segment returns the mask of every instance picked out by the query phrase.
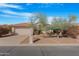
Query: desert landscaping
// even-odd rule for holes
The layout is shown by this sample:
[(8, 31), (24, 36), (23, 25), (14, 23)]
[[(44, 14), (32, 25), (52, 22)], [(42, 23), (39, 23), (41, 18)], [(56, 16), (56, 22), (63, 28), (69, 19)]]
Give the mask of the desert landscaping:
[[(67, 21), (63, 19), (60, 17), (59, 18), (57, 17), (54, 18), (53, 22), (50, 23), (52, 24), (48, 24), (46, 18), (44, 14), (42, 14), (38, 13), (40, 14), (35, 14), (34, 18), (30, 20), (32, 22), (28, 23), (23, 23), (8, 25), (0, 25), (0, 45), (20, 45), (35, 44), (79, 44), (79, 28), (78, 24), (74, 23), (76, 22), (72, 20), (76, 20), (76, 16), (75, 15), (71, 15), (69, 18), (69, 21)], [(39, 18), (38, 22), (36, 22), (38, 18), (39, 16)], [(35, 17), (35, 21), (34, 19)]]
[[(14, 35), (7, 35), (0, 37), (0, 45), (26, 45), (31, 43), (30, 42), (29, 38), (30, 40), (29, 35), (33, 33), (32, 32), (31, 28), (18, 28), (15, 30), (16, 34)], [(77, 38), (65, 37), (60, 37), (60, 38), (55, 36), (51, 36), (51, 37), (47, 35), (41, 34), (39, 35), (33, 35), (33, 39), (32, 40), (33, 42), (31, 44), (79, 44), (79, 40), (77, 35)]]

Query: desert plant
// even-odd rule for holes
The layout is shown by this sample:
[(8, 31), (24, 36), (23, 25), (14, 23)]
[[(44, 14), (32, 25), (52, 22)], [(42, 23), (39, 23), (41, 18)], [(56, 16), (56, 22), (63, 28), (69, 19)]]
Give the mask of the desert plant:
[[(6, 25), (1, 25), (0, 28), (0, 36), (5, 35), (10, 33), (13, 34), (15, 32), (12, 32), (12, 27), (14, 26)], [(14, 29), (14, 31), (15, 31), (15, 30)]]
[(33, 16), (30, 18), (33, 30), (37, 32), (42, 32), (42, 30), (45, 30), (45, 26), (47, 25), (47, 19), (45, 15), (41, 13), (35, 13), (34, 16)]
[(39, 26), (41, 30), (45, 30), (45, 28), (47, 24), (47, 19), (46, 15), (42, 14), (43, 13), (38, 13), (37, 16), (39, 20), (38, 21)]
[(62, 30), (67, 29), (67, 21), (65, 19), (61, 18), (54, 18), (52, 22), (51, 21), (52, 29), (52, 30), (55, 29), (53, 30), (57, 29)]
[(76, 21), (77, 17), (76, 15), (70, 15), (69, 18), (69, 23), (72, 23)]

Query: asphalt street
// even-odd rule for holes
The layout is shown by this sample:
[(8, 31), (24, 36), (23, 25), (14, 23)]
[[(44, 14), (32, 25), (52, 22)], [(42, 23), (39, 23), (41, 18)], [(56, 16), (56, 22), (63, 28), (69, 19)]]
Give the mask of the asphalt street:
[(79, 46), (0, 46), (0, 56), (79, 56)]

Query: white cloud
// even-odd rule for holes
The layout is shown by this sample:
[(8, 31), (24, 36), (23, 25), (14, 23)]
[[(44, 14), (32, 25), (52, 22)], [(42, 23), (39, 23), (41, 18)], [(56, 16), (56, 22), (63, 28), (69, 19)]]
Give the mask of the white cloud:
[(5, 15), (4, 14), (0, 15), (0, 16), (5, 17), (12, 17), (9, 15)]
[(21, 13), (21, 16), (28, 17), (34, 16), (33, 15), (33, 13)]
[[(0, 3), (0, 8), (4, 8), (3, 10), (1, 9), (0, 12), (5, 13), (0, 16), (9, 17), (11, 17), (13, 15), (20, 15), (20, 13), (10, 10), (8, 9), (11, 8), (22, 9), (22, 7), (14, 4), (10, 4), (4, 3)], [(6, 10), (6, 8), (7, 8), (7, 9)]]
[[(7, 17), (10, 15), (16, 15), (17, 17), (21, 17), (26, 18), (30, 17), (34, 14), (30, 13), (24, 12), (26, 13), (21, 13), (7, 9), (7, 10), (2, 9), (4, 10), (0, 10), (0, 12), (4, 13), (4, 16), (2, 13), (2, 16)], [(0, 7), (3, 7), (1, 8), (6, 7), (15, 8), (20, 9), (21, 7), (17, 5), (9, 4), (4, 3), (0, 3)], [(27, 5), (31, 5), (29, 2)]]
[(19, 9), (21, 9), (23, 8), (17, 5), (9, 4), (4, 3), (0, 3), (0, 7), (7, 7)]
[(7, 17), (15, 17), (11, 15), (19, 15), (19, 13), (9, 10), (0, 10), (0, 11), (5, 14), (0, 15), (0, 16)]
[(10, 14), (17, 15), (18, 13), (13, 11), (7, 10), (2, 10), (1, 12), (5, 13), (6, 14)]
[[(1, 10), (1, 12), (5, 13), (0, 16), (9, 17), (13, 15), (17, 16), (17, 17), (28, 18), (34, 15), (32, 14), (34, 13), (26, 13), (28, 12), (23, 13), (19, 13), (14, 11), (8, 10)], [(15, 16), (13, 16), (13, 17), (14, 17)]]

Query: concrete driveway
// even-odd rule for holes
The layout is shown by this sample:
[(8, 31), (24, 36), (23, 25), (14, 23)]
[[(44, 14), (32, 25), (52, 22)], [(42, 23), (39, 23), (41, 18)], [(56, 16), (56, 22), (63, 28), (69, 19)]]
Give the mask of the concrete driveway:
[(29, 42), (28, 38), (28, 34), (31, 32), (30, 29), (25, 28), (23, 29), (16, 29), (16, 33), (18, 34), (12, 36), (10, 35), (11, 36), (0, 37), (0, 47), (2, 44), (2, 46), (6, 45), (4, 46), (9, 45), (24, 44), (28, 44)]
[(4, 46), (9, 45), (9, 46), (11, 45), (22, 44), (26, 44), (24, 43), (25, 41), (27, 45), (28, 43), (28, 36), (24, 35), (18, 35), (14, 36), (4, 37), (0, 38), (0, 46)]
[(5, 47), (0, 46), (0, 55), (3, 56), (79, 56), (79, 46), (38, 46), (40, 47), (36, 46), (3, 46)]

